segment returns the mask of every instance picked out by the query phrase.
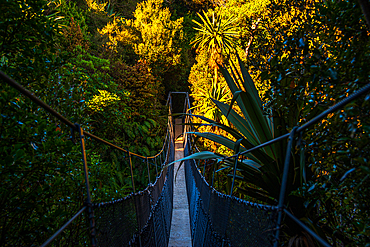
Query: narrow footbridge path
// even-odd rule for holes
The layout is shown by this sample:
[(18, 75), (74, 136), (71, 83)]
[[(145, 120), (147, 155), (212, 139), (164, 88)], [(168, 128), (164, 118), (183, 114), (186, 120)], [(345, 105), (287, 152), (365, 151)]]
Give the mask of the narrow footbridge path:
[[(189, 208), (186, 188), (185, 173), (184, 166), (181, 166), (179, 170), (180, 161), (174, 164), (174, 176), (173, 207), (172, 219), (171, 226), (170, 237), (168, 247), (192, 247), (191, 236), (190, 223), (189, 212)], [(184, 146), (183, 148), (184, 140), (183, 135), (180, 134), (183, 132), (183, 127), (181, 124), (181, 119), (176, 119), (175, 132), (175, 137), (177, 137), (175, 144), (175, 160), (178, 160), (184, 158)]]

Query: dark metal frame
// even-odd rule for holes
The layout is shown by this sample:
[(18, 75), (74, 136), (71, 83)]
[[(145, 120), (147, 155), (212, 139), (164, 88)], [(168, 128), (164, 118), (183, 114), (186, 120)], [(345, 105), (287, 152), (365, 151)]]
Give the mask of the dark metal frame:
[[(84, 167), (87, 195), (86, 205), (77, 213), (51, 237), (42, 245), (43, 247), (49, 244), (75, 219), (87, 209), (90, 226), (90, 234), (92, 246), (96, 246), (95, 232), (94, 213), (91, 206), (92, 205), (90, 191), (88, 176), (88, 170), (85, 150), (84, 137), (88, 136), (98, 141), (117, 149), (128, 153), (131, 173), (133, 191), (135, 194), (135, 188), (132, 169), (131, 154), (145, 160), (148, 168), (148, 177), (150, 185), (149, 163), (148, 160), (150, 158), (155, 160), (155, 166), (157, 170), (156, 160), (157, 156), (162, 161), (161, 155), (165, 148), (165, 143), (160, 153), (152, 157), (145, 157), (131, 152), (115, 145), (87, 132), (84, 132), (82, 128), (79, 124), (74, 124), (38, 98), (32, 93), (2, 72), (0, 70), (0, 78), (11, 86), (16, 89), (57, 118), (79, 133), (82, 156)], [(235, 164), (233, 174), (232, 188), (230, 194), (231, 195), (235, 180), (237, 167), (237, 162), (240, 156), (250, 152), (269, 145), (289, 137), (288, 146), (284, 166), (282, 182), (279, 199), (278, 208), (278, 217), (276, 229), (274, 246), (277, 247), (279, 243), (279, 238), (283, 212), (316, 239), (322, 246), (331, 246), (329, 244), (293, 215), (286, 209), (284, 205), (289, 167), (290, 163), (290, 154), (294, 140), (295, 134), (301, 133), (330, 114), (341, 108), (350, 102), (370, 91), (370, 83), (364, 87), (330, 108), (323, 112), (300, 127), (294, 127), (291, 132), (242, 152), (235, 154), (224, 159), (235, 159)], [(185, 123), (191, 122), (191, 110), (189, 96), (187, 92), (170, 92), (167, 102), (169, 104), (171, 113), (172, 94), (185, 94), (186, 98), (183, 111), (190, 114), (186, 114)], [(185, 146), (188, 141), (188, 128), (192, 128), (188, 125), (184, 125), (184, 138)], [(168, 121), (169, 127), (172, 128), (172, 119)], [(173, 132), (169, 132), (170, 138), (173, 137)], [(168, 155), (166, 155), (165, 161), (167, 164), (167, 159)], [(167, 153), (170, 151), (167, 148)]]

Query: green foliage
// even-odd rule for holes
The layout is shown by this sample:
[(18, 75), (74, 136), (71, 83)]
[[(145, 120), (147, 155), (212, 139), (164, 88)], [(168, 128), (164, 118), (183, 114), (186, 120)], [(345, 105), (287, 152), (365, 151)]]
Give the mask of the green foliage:
[(369, 153), (368, 141), (370, 136), (368, 127), (370, 123), (368, 115), (369, 101), (368, 97), (362, 98), (348, 105), (344, 110), (327, 119), (324, 123), (320, 125), (313, 131), (308, 132), (306, 140), (307, 146), (307, 152), (312, 154), (307, 157), (307, 162), (317, 176), (315, 180), (309, 182), (295, 193), (305, 199), (306, 205), (312, 206), (314, 205), (319, 208), (317, 215), (321, 220), (322, 227), (330, 232), (337, 242), (341, 242), (346, 245), (353, 246), (363, 245), (369, 241), (369, 213), (368, 209), (369, 203), (368, 199), (369, 191), (368, 155)]
[[(121, 131), (125, 134), (116, 135), (115, 139), (123, 139), (122, 143), (126, 146), (133, 152), (138, 152), (144, 155), (155, 154), (161, 147), (161, 142), (152, 141), (151, 138), (157, 136), (163, 136), (163, 127), (166, 120), (161, 117), (164, 113), (164, 109), (161, 103), (162, 88), (159, 83), (149, 71), (148, 65), (141, 63), (131, 66), (121, 63), (115, 63), (111, 69), (113, 78), (118, 87), (116, 91), (128, 94), (128, 96), (124, 96), (123, 100), (117, 110), (125, 113), (119, 117), (111, 112), (104, 112), (104, 116), (109, 118), (110, 128), (114, 129), (120, 126), (127, 126)], [(155, 146), (154, 150), (145, 138), (150, 137), (149, 143)], [(113, 123), (118, 123), (117, 125)]]
[[(80, 27), (81, 28), (80, 32), (82, 32), (83, 37), (85, 40), (89, 40), (90, 35), (89, 37), (88, 25), (86, 24), (87, 18), (87, 10), (78, 6), (78, 3), (75, 1), (71, 1), (61, 0), (56, 2), (60, 3), (56, 5), (56, 9), (60, 15), (64, 17), (61, 21), (66, 25), (75, 25)], [(73, 35), (72, 31), (69, 35)], [(63, 31), (64, 36), (65, 35), (65, 31)]]
[(141, 2), (140, 0), (133, 0), (123, 1), (117, 0), (113, 0), (109, 2), (111, 3), (110, 4), (116, 12), (116, 16), (118, 15), (123, 17), (127, 19), (132, 19), (134, 18), (134, 14), (137, 4)]
[(55, 50), (52, 44), (59, 28), (58, 24), (55, 19), (46, 15), (47, 1), (41, 0), (34, 1), (6, 1), (0, 5), (0, 33), (1, 37), (0, 44), (0, 64), (1, 70), (6, 72), (11, 76), (17, 80), (21, 79), (26, 84), (31, 84), (38, 78), (46, 78), (54, 68), (54, 62), (59, 59), (53, 54)]
[(61, 38), (58, 45), (61, 50), (62, 54), (65, 51), (67, 56), (71, 54), (77, 54), (82, 51), (80, 50), (88, 50), (89, 46), (87, 40), (85, 39), (79, 24), (75, 22), (74, 18), (72, 17), (70, 21), (70, 24), (64, 28), (63, 33), (63, 38)]
[(116, 105), (115, 103), (120, 100), (122, 100), (115, 94), (107, 92), (109, 91), (103, 90), (97, 90), (99, 91), (99, 95), (94, 95), (92, 99), (92, 100), (86, 103), (88, 108), (89, 108), (93, 111), (104, 111), (104, 107), (105, 108), (112, 105), (112, 104)]
[(209, 14), (213, 15), (212, 16), (212, 20), (211, 22), (207, 14), (203, 11), (204, 17), (198, 13), (198, 15), (202, 21), (202, 23), (200, 23), (195, 20), (192, 21), (199, 26), (194, 28), (195, 30), (200, 31), (192, 42), (192, 44), (200, 50), (206, 50), (209, 54), (209, 66), (214, 69), (214, 78), (216, 85), (218, 81), (218, 66), (223, 63), (224, 55), (228, 55), (235, 50), (236, 41), (235, 40), (238, 34), (235, 29), (234, 24), (236, 20), (233, 16), (224, 16), (222, 11), (219, 13), (215, 19), (215, 14), (212, 10)]

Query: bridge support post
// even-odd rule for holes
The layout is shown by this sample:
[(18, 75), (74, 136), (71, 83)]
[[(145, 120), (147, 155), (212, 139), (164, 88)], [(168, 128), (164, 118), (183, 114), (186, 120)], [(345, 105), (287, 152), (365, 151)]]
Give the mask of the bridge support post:
[(234, 186), (236, 175), (238, 161), (239, 157), (239, 153), (237, 153), (237, 155), (235, 159), (235, 161), (233, 173), (232, 186), (231, 184), (230, 194), (228, 195), (232, 196)]
[(89, 180), (87, 162), (86, 158), (85, 145), (84, 136), (82, 127), (78, 124), (76, 122), (75, 126), (78, 128), (80, 141), (82, 156), (82, 160), (83, 162), (85, 179), (87, 194), (87, 198), (86, 202), (87, 206), (88, 219), (90, 226), (90, 234), (91, 242), (93, 247), (97, 246), (96, 234), (95, 229), (95, 225), (94, 212), (92, 206), (92, 202), (91, 198)]
[(275, 238), (274, 247), (278, 247), (279, 242), (279, 238), (281, 225), (284, 207), (285, 196), (289, 170), (290, 160), (292, 147), (295, 133), (298, 128), (298, 126), (294, 127), (290, 133), (289, 138), (285, 160), (283, 174), (280, 191), (278, 207), (278, 216), (276, 228), (276, 233)]
[(129, 159), (130, 170), (131, 176), (132, 185), (133, 193), (135, 193), (135, 188), (134, 179), (133, 170), (132, 163), (131, 154), (129, 150), (127, 150)]

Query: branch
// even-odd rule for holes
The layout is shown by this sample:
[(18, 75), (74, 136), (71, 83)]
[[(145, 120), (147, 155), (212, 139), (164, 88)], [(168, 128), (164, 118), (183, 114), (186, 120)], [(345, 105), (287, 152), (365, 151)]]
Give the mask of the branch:
[[(249, 49), (251, 44), (254, 37), (254, 31), (252, 31), (252, 33), (247, 46), (245, 52), (245, 57), (248, 57)], [(258, 18), (258, 20), (254, 23), (252, 25), (251, 29), (254, 30), (257, 29), (259, 23), (261, 19), (262, 18)]]
[(364, 15), (365, 19), (366, 20), (369, 31), (370, 31), (370, 6), (368, 0), (358, 0), (359, 3), (362, 11)]

